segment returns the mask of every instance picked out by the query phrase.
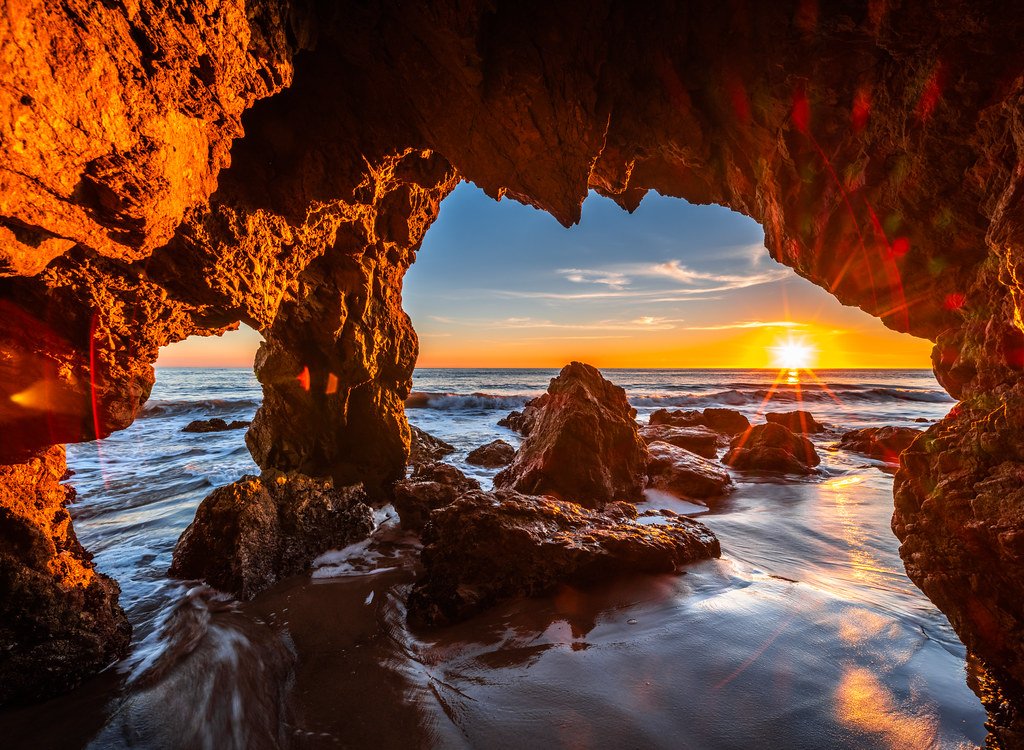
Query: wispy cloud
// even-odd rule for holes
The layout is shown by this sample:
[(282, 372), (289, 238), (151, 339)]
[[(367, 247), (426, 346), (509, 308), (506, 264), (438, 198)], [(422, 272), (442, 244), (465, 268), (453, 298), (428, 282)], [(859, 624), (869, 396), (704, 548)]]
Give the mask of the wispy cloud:
[[(580, 292), (493, 290), (498, 295), (513, 298), (568, 300), (617, 299), (647, 299), (660, 302), (677, 302), (779, 281), (792, 275), (792, 271), (781, 266), (758, 271), (753, 267), (759, 265), (751, 254), (751, 271), (740, 274), (727, 274), (696, 270), (684, 265), (679, 259), (660, 262), (624, 264), (587, 269), (581, 268), (558, 269), (557, 273), (571, 283), (604, 286), (608, 289)], [(671, 281), (680, 286), (652, 290), (635, 288), (637, 279), (659, 279)], [(760, 252), (764, 254), (764, 247), (759, 247)], [(744, 252), (751, 252), (749, 248), (744, 248)]]
[(631, 267), (632, 274), (637, 275), (668, 278), (691, 287), (698, 287), (694, 291), (701, 293), (719, 292), (745, 288), (781, 280), (791, 275), (793, 271), (782, 267), (756, 273), (736, 274), (719, 274), (691, 269), (676, 259), (665, 262), (635, 265)]
[(550, 329), (574, 331), (655, 331), (676, 329), (683, 319), (654, 316), (643, 316), (630, 320), (602, 320), (590, 322), (570, 322), (564, 323), (543, 319), (524, 317), (510, 317), (499, 319), (468, 318), (460, 320), (451, 320), (451, 324), (477, 328), (526, 330), (539, 329)]
[(557, 271), (567, 280), (574, 283), (585, 283), (605, 285), (613, 289), (622, 289), (628, 286), (630, 280), (623, 274), (615, 271), (581, 269), (576, 268), (560, 269)]
[(797, 328), (806, 327), (806, 323), (790, 321), (747, 321), (743, 322), (739, 322), (716, 325), (704, 326), (687, 326), (682, 330), (701, 331), (710, 331), (744, 329), (769, 328)]

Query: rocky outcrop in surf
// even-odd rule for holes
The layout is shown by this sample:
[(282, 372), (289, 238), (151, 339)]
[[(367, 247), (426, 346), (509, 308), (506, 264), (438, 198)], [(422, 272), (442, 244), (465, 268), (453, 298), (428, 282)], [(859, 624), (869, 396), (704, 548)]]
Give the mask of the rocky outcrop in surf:
[(770, 412), (765, 414), (765, 418), (768, 423), (780, 424), (795, 433), (806, 434), (817, 434), (827, 431), (825, 425), (818, 423), (809, 411), (801, 410), (796, 410), (788, 412)]
[(507, 489), (491, 493), (472, 491), (433, 515), (423, 532), (423, 573), (408, 596), (408, 617), (414, 624), (436, 626), (463, 620), (505, 599), (549, 593), (560, 583), (583, 586), (604, 582), (614, 576), (631, 573), (672, 573), (687, 563), (721, 555), (718, 541), (706, 525), (664, 510), (661, 523), (637, 524), (637, 510), (632, 504), (615, 502), (600, 510), (588, 510), (574, 503), (547, 497), (527, 496)]
[(647, 469), (649, 479), (648, 486), (655, 489), (663, 490), (680, 497), (703, 500), (723, 495), (731, 488), (732, 482), (728, 473), (715, 463), (683, 448), (664, 442), (656, 441), (649, 444), (650, 457)]
[(410, 425), (411, 435), (411, 444), (409, 456), (409, 464), (415, 467), (434, 463), (446, 456), (456, 451), (455, 447), (417, 427)]
[(210, 494), (198, 507), (195, 518), (177, 541), (169, 574), (178, 578), (203, 580), (215, 588), (245, 599), (250, 599), (282, 578), (308, 572), (314, 559), (327, 550), (341, 547), (367, 537), (374, 529), (373, 514), (362, 486), (335, 488), (331, 479), (317, 479), (298, 474), (269, 472), (260, 477), (247, 476)]
[(573, 361), (551, 380), (545, 400), (538, 406), (532, 427), (511, 464), (495, 477), (495, 487), (514, 490), (527, 494), (548, 494), (593, 508), (617, 500), (637, 500), (642, 494), (648, 457), (647, 446), (639, 436), (634, 411), (629, 405), (623, 389), (607, 381), (595, 367)]
[(459, 497), (469, 491), (480, 489), (480, 483), (469, 477), (452, 465), (438, 462), (417, 465), (410, 477), (396, 483), (392, 489), (392, 503), (399, 515), (402, 529), (417, 531), (422, 529), (433, 511), (451, 504)]
[(863, 428), (845, 432), (840, 438), (839, 447), (848, 450), (864, 454), (892, 464), (899, 464), (899, 456), (922, 434), (921, 430), (911, 428), (890, 426), (875, 428)]
[(753, 426), (732, 440), (729, 450), (722, 459), (725, 464), (742, 470), (765, 471), (798, 474), (813, 474), (820, 461), (812, 443), (805, 437), (793, 433), (784, 426), (774, 423), (766, 423)]
[(734, 435), (742, 432), (751, 426), (749, 420), (741, 413), (732, 409), (713, 407), (707, 407), (703, 411), (689, 410), (680, 410), (670, 411), (666, 409), (659, 409), (652, 413), (649, 419), (649, 424), (653, 426), (660, 425), (679, 427), (689, 427), (702, 426), (724, 435)]
[(243, 420), (234, 420), (229, 423), (220, 418), (211, 418), (209, 419), (194, 420), (184, 427), (181, 431), (189, 433), (208, 433), (242, 429), (249, 426), (252, 422)]
[(497, 439), (472, 451), (467, 455), (466, 462), (474, 465), (491, 468), (496, 468), (508, 465), (514, 459), (516, 450), (513, 446), (501, 439)]
[(717, 433), (701, 425), (686, 427), (677, 427), (664, 424), (648, 424), (640, 427), (639, 432), (642, 439), (649, 445), (653, 442), (658, 441), (670, 444), (685, 449), (705, 458), (716, 458), (720, 437)]

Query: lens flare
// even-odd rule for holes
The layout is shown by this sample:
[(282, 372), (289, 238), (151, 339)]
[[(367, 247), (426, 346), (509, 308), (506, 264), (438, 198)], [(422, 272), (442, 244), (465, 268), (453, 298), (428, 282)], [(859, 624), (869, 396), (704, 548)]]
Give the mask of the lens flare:
[(790, 370), (797, 370), (810, 369), (813, 364), (815, 349), (803, 340), (791, 337), (780, 341), (771, 349), (774, 363), (779, 369)]

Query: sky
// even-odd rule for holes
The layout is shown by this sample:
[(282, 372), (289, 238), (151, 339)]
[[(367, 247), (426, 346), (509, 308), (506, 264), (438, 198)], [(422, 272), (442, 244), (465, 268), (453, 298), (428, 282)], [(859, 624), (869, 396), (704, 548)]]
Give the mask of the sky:
[[(548, 214), (511, 200), (493, 201), (471, 183), (462, 183), (442, 204), (439, 217), (427, 233), (415, 263), (406, 276), (403, 300), (420, 338), (420, 367), (559, 367), (576, 358), (599, 367), (779, 367), (793, 364), (821, 368), (862, 367), (929, 367), (930, 342), (890, 330), (862, 310), (841, 305), (835, 298), (771, 259), (763, 244), (763, 231), (755, 221), (720, 206), (700, 206), (650, 193), (632, 215), (593, 192), (584, 203), (580, 225), (566, 229)], [(195, 338), (164, 348), (157, 366), (251, 366), (260, 335), (244, 326), (219, 338)]]

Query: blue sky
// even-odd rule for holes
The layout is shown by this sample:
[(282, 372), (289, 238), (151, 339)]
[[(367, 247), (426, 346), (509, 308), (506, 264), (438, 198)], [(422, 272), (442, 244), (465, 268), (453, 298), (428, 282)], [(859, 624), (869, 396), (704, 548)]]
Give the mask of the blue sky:
[[(420, 336), (423, 366), (557, 366), (577, 357), (601, 366), (772, 366), (770, 350), (778, 339), (797, 336), (815, 351), (822, 366), (927, 366), (930, 344), (887, 329), (864, 312), (843, 306), (827, 293), (771, 259), (763, 245), (763, 233), (757, 222), (720, 206), (700, 206), (650, 193), (632, 215), (594, 193), (585, 201), (580, 225), (566, 229), (545, 213), (509, 200), (495, 202), (470, 183), (462, 183), (442, 204), (440, 216), (428, 232), (416, 262), (406, 277), (403, 300)], [(202, 364), (197, 360), (233, 357), (249, 362), (259, 336), (246, 329), (218, 341), (185, 342), (167, 350), (159, 364)]]

